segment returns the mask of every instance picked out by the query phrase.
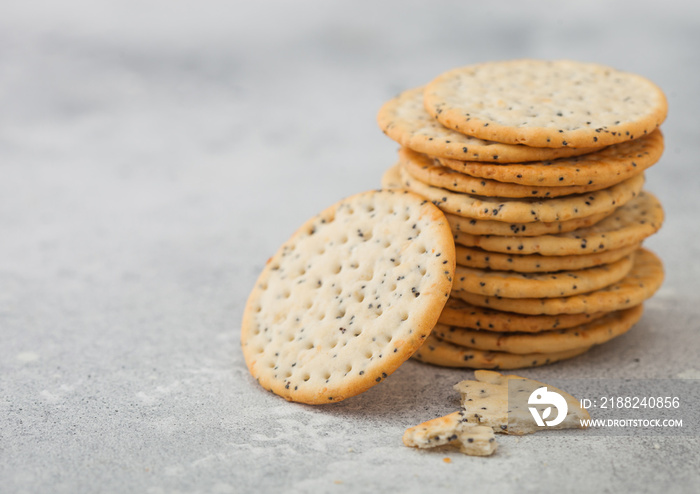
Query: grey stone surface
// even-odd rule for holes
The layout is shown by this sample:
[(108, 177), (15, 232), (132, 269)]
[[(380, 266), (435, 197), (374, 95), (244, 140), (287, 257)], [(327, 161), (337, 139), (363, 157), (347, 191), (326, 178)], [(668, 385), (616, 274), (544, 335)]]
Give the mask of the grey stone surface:
[(524, 57), (595, 61), (649, 76), (667, 92), (670, 106), (665, 157), (647, 173), (649, 189), (660, 197), (668, 214), (663, 230), (646, 244), (664, 258), (668, 278), (632, 332), (569, 362), (521, 373), (544, 381), (565, 378), (700, 378), (699, 324), (700, 224), (698, 218), (700, 78), (700, 10), (697, 3), (668, 1), (650, 7), (624, 2), (435, 2), (430, 6), (407, 2), (93, 2), (5, 2), (0, 8), (0, 451), (0, 492), (381, 492), (397, 489), (407, 492), (696, 492), (700, 477), (699, 437), (589, 437), (582, 431), (517, 438), (500, 436), (500, 450), (493, 458), (469, 458), (454, 452), (420, 452), (403, 447), (399, 438), (406, 427), (455, 409), (457, 402), (451, 386), (472, 373), (407, 363), (377, 388), (335, 406), (312, 407), (288, 403), (260, 389), (246, 371), (237, 341), (245, 298), (264, 262), (301, 222), (342, 197), (378, 186), (382, 171), (393, 163), (396, 146), (376, 128), (375, 115), (381, 103), (400, 90), (420, 85), (448, 68), (480, 61)]

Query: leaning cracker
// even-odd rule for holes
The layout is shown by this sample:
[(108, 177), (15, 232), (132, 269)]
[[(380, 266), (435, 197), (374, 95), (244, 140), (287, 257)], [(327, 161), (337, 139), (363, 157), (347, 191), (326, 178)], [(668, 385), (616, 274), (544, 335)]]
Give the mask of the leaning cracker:
[(399, 164), (413, 178), (429, 185), (454, 191), (489, 197), (520, 198), (544, 198), (557, 197), (588, 192), (605, 188), (611, 184), (602, 184), (563, 186), (533, 186), (475, 177), (454, 170), (440, 164), (426, 155), (415, 152), (408, 148), (404, 147), (399, 150)]
[(526, 315), (501, 311), (475, 306), (457, 298), (450, 297), (439, 318), (439, 323), (449, 326), (490, 331), (532, 333), (568, 328), (588, 323), (605, 315), (603, 312), (595, 313), (566, 314), (554, 315)]
[(540, 199), (484, 198), (431, 186), (415, 179), (400, 168), (401, 183), (405, 188), (427, 198), (445, 212), (471, 218), (496, 220), (514, 223), (520, 223), (562, 221), (603, 213), (610, 213), (636, 196), (641, 190), (644, 184), (644, 176), (640, 174), (606, 189), (571, 196), (548, 199)]
[(467, 421), (464, 411), (457, 411), (445, 416), (436, 418), (407, 429), (403, 436), (403, 442), (406, 446), (424, 449), (450, 444), (459, 447), (460, 451), (466, 454), (474, 456), (487, 456), (493, 454), (497, 447), (493, 430), (489, 427), (476, 425)]
[(248, 300), (244, 314), (241, 335), (243, 353), (249, 370), (262, 386), (289, 400), (313, 404), (336, 402), (364, 391), (387, 377), (420, 346), (436, 322), (449, 294), (454, 268), (454, 248), (447, 223), (441, 212), (429, 202), (407, 191), (368, 191), (341, 201), (305, 223), (266, 264)]
[[(577, 399), (565, 391), (538, 381), (514, 375), (503, 375), (497, 372), (485, 370), (476, 370), (475, 375), (476, 381), (464, 380), (453, 387), (462, 394), (462, 404), (465, 411), (465, 416), (470, 422), (491, 427), (494, 431), (508, 434), (521, 435), (543, 430), (579, 428), (584, 428), (581, 421), (590, 419), (590, 415)], [(567, 404), (567, 414), (561, 423), (552, 426), (538, 427), (528, 408), (531, 406), (537, 409), (542, 418), (542, 411), (553, 404), (549, 402), (539, 402), (528, 403), (528, 398), (543, 386), (547, 392), (557, 392)]]
[(613, 145), (587, 155), (572, 158), (503, 165), (443, 159), (436, 159), (437, 163), (460, 173), (474, 177), (524, 185), (544, 187), (549, 186), (590, 186), (607, 187), (640, 173), (656, 163), (662, 155), (664, 148), (664, 140), (660, 129), (652, 133), (635, 140)]
[(603, 146), (631, 140), (653, 132), (667, 117), (667, 100), (662, 91), (646, 78), (600, 65), (563, 60), (557, 61), (529, 60), (525, 59), (481, 64), (455, 69), (442, 74), (426, 86), (424, 92), (424, 104), (427, 111), (443, 125), (468, 135), (499, 142), (549, 148)]
[[(448, 213), (444, 213), (454, 232), (461, 232), (474, 235), (504, 235), (533, 236), (566, 232), (593, 225), (612, 213), (604, 212), (595, 215), (558, 222), (509, 223), (509, 222), (468, 218)], [(383, 188), (402, 188), (399, 172), (399, 165), (393, 165), (383, 174), (381, 182)]]
[(463, 291), (453, 291), (452, 296), (463, 300), (470, 304), (493, 309), (524, 314), (536, 315), (543, 314), (571, 314), (595, 312), (610, 312), (624, 309), (638, 305), (652, 296), (662, 284), (664, 276), (663, 266), (658, 257), (644, 248), (640, 248), (635, 255), (635, 262), (629, 274), (619, 282), (594, 292), (566, 297), (552, 298), (508, 298), (490, 297)]
[(431, 333), (420, 348), (413, 354), (413, 358), (422, 362), (440, 366), (451, 367), (483, 369), (514, 369), (541, 366), (577, 356), (585, 352), (588, 348), (579, 348), (562, 352), (546, 353), (518, 354), (499, 352), (485, 351), (456, 345), (440, 339)]
[(632, 308), (621, 311), (612, 312), (592, 322), (580, 326), (554, 331), (547, 331), (539, 333), (503, 333), (479, 330), (474, 330), (437, 324), (433, 331), (436, 336), (453, 344), (488, 351), (501, 351), (518, 354), (533, 353), (552, 353), (601, 344), (625, 333), (640, 319), (643, 311), (642, 304)]
[(519, 273), (508, 271), (497, 271), (475, 268), (470, 268), (458, 265), (455, 272), (453, 290), (458, 290), (490, 296), (514, 298), (537, 298), (560, 297), (589, 292), (605, 287), (622, 279), (628, 274), (633, 264), (633, 253), (621, 259), (609, 264), (583, 269), (557, 272), (553, 273)]
[(386, 135), (403, 146), (410, 148), (418, 152), (441, 157), (484, 162), (498, 162), (503, 163), (551, 159), (568, 156), (575, 156), (596, 150), (598, 147), (584, 148), (536, 148), (519, 145), (511, 145), (490, 141), (486, 141), (457, 132), (438, 123), (423, 107), (423, 87), (406, 91), (384, 104), (380, 110), (377, 118), (379, 126)]
[(487, 251), (477, 248), (471, 248), (460, 245), (456, 245), (457, 269), (461, 266), (475, 268), (524, 273), (538, 273), (582, 269), (611, 263), (623, 258), (634, 252), (640, 244), (634, 244), (616, 249), (595, 253), (587, 254), (556, 256), (544, 256), (540, 254), (506, 254)]
[(468, 234), (452, 230), (456, 242), (467, 247), (478, 247), (487, 251), (522, 254), (539, 254), (549, 256), (574, 255), (603, 252), (639, 243), (659, 230), (664, 220), (664, 213), (660, 203), (649, 191), (642, 191), (638, 196), (619, 208), (612, 214), (591, 226), (566, 233), (529, 237), (483, 236)]

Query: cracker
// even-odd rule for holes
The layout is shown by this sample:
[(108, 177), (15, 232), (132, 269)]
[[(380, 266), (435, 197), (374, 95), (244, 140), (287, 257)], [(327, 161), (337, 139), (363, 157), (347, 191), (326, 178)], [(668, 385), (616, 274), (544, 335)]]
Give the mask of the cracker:
[(619, 282), (602, 289), (590, 293), (558, 298), (508, 298), (490, 297), (463, 291), (453, 291), (452, 296), (464, 300), (470, 304), (493, 309), (524, 314), (536, 315), (541, 314), (568, 314), (602, 312), (609, 312), (629, 308), (640, 304), (652, 296), (662, 284), (664, 276), (663, 265), (657, 256), (644, 248), (640, 248), (635, 255), (635, 262), (629, 274)]
[(413, 358), (422, 362), (440, 366), (450, 367), (484, 369), (512, 369), (534, 367), (545, 365), (577, 356), (585, 352), (589, 348), (582, 348), (560, 352), (550, 353), (515, 354), (511, 353), (486, 351), (459, 346), (440, 339), (432, 333), (420, 348), (413, 354)]
[(423, 87), (406, 91), (384, 104), (380, 110), (377, 118), (379, 126), (386, 135), (401, 145), (422, 153), (441, 157), (484, 162), (498, 162), (503, 163), (552, 159), (567, 156), (574, 156), (596, 150), (598, 147), (584, 148), (534, 148), (521, 145), (512, 145), (483, 140), (460, 133), (441, 125), (423, 107)]
[(563, 221), (603, 213), (610, 213), (636, 196), (642, 189), (644, 182), (644, 175), (637, 175), (609, 188), (582, 194), (550, 199), (539, 199), (485, 198), (464, 193), (459, 193), (428, 185), (412, 177), (407, 173), (400, 169), (399, 173), (403, 187), (428, 199), (445, 212), (470, 218), (495, 220), (514, 223), (521, 223)]
[(489, 197), (520, 198), (544, 198), (557, 197), (588, 192), (604, 188), (611, 184), (602, 184), (563, 186), (532, 186), (474, 177), (441, 165), (435, 160), (404, 147), (399, 150), (399, 162), (404, 171), (414, 178), (429, 185), (454, 191)]
[(660, 129), (635, 140), (613, 145), (590, 154), (573, 158), (503, 165), (444, 159), (434, 160), (440, 165), (469, 176), (531, 186), (545, 187), (564, 186), (590, 186), (607, 187), (640, 173), (659, 161), (664, 149), (664, 140)]
[(473, 330), (452, 326), (437, 324), (433, 331), (436, 336), (453, 344), (488, 351), (501, 351), (518, 354), (529, 353), (551, 353), (575, 349), (604, 343), (626, 332), (641, 318), (643, 310), (642, 304), (632, 308), (610, 313), (589, 323), (566, 329), (536, 333), (505, 333), (477, 330)]
[(487, 456), (493, 454), (497, 448), (493, 428), (469, 423), (465, 417), (465, 412), (462, 410), (427, 421), (406, 430), (403, 436), (403, 442), (406, 446), (424, 449), (447, 445), (457, 446), (464, 454), (476, 456)]
[[(594, 215), (558, 222), (509, 223), (509, 222), (468, 218), (448, 213), (444, 213), (454, 232), (462, 232), (475, 235), (504, 235), (533, 236), (566, 232), (593, 225), (610, 214), (610, 211)], [(399, 172), (399, 165), (393, 165), (383, 174), (381, 182), (383, 188), (402, 188)]]
[(619, 208), (612, 214), (591, 226), (566, 233), (529, 237), (483, 236), (464, 233), (452, 230), (456, 242), (467, 247), (478, 247), (487, 251), (523, 254), (539, 254), (547, 256), (577, 255), (602, 252), (639, 243), (659, 230), (664, 220), (664, 214), (661, 204), (649, 191), (642, 191), (638, 196)]
[(591, 226), (613, 213), (606, 211), (594, 215), (557, 222), (512, 223), (508, 222), (467, 218), (453, 214), (444, 213), (453, 231), (474, 235), (517, 236), (537, 236), (541, 235), (563, 233)]
[[(586, 409), (581, 406), (580, 401), (565, 391), (544, 383), (515, 375), (503, 375), (497, 372), (478, 369), (475, 373), (476, 381), (466, 380), (455, 385), (455, 389), (462, 395), (462, 403), (466, 418), (471, 422), (490, 427), (497, 432), (516, 435), (521, 435), (543, 430), (579, 428), (585, 428), (581, 425), (583, 420), (589, 420), (590, 416)], [(554, 403), (527, 403), (533, 392), (543, 387), (549, 392), (557, 392), (566, 403), (567, 413), (562, 422), (556, 425), (538, 427), (528, 407), (536, 408), (541, 418), (546, 407), (551, 407)]]
[(441, 75), (427, 85), (424, 91), (424, 104), (427, 111), (443, 125), (468, 135), (499, 142), (549, 148), (604, 146), (634, 139), (653, 132), (667, 117), (667, 100), (660, 88), (644, 77), (595, 64), (563, 60), (557, 61), (529, 60), (525, 59), (481, 64), (455, 69)]
[(457, 298), (450, 297), (439, 318), (439, 323), (449, 326), (501, 332), (510, 332), (531, 333), (568, 328), (588, 323), (605, 315), (603, 312), (593, 313), (566, 314), (554, 315), (526, 315), (501, 311), (475, 306)]
[(449, 294), (454, 270), (454, 247), (444, 215), (429, 202), (406, 191), (370, 191), (342, 200), (308, 221), (287, 241), (267, 263), (250, 294), (244, 313), (241, 334), (243, 353), (249, 370), (263, 387), (289, 400), (313, 404), (333, 403), (362, 392), (386, 378), (420, 346), (436, 322)]
[(458, 270), (460, 265), (466, 267), (525, 273), (550, 272), (569, 270), (583, 269), (610, 263), (617, 261), (630, 254), (638, 248), (640, 244), (635, 244), (616, 249), (590, 254), (555, 256), (545, 256), (538, 254), (507, 254), (486, 251), (478, 248), (471, 248), (459, 245), (456, 246), (456, 253)]
[(633, 253), (615, 262), (585, 269), (565, 271), (554, 273), (519, 273), (508, 271), (496, 271), (460, 266), (456, 268), (453, 286), (453, 290), (458, 290), (490, 296), (514, 298), (538, 298), (561, 297), (590, 292), (604, 287), (619, 281), (628, 274), (633, 264)]

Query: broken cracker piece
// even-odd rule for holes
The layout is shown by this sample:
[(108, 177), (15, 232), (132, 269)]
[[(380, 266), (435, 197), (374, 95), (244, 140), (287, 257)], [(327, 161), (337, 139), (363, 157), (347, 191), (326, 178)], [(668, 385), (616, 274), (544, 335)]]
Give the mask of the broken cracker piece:
[(489, 427), (481, 426), (467, 421), (464, 411), (459, 411), (433, 419), (406, 430), (403, 436), (403, 441), (406, 446), (421, 448), (430, 448), (449, 444), (458, 447), (462, 453), (474, 456), (487, 456), (493, 454), (497, 447), (493, 430)]
[[(503, 375), (497, 372), (485, 370), (476, 370), (475, 375), (476, 381), (465, 380), (455, 385), (455, 389), (461, 393), (464, 416), (468, 422), (491, 427), (494, 431), (508, 434), (521, 435), (543, 430), (552, 429), (583, 428), (580, 421), (590, 419), (590, 415), (577, 399), (564, 391), (537, 381), (514, 375)], [(535, 409), (540, 418), (540, 426), (531, 410)], [(566, 415), (562, 417), (558, 416), (565, 411), (561, 409), (566, 407)], [(509, 399), (509, 385), (514, 387), (511, 394)], [(556, 409), (556, 416), (551, 413)], [(514, 393), (517, 399), (513, 400)]]

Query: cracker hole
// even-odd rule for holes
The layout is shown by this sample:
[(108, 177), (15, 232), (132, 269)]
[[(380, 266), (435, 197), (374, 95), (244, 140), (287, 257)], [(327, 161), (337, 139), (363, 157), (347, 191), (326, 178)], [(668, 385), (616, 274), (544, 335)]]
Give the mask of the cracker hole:
[(313, 342), (309, 341), (305, 346), (306, 350), (308, 350), (313, 349), (315, 345), (314, 344)]
[(382, 245), (385, 248), (387, 248), (391, 246), (391, 242), (387, 239), (385, 239)]
[(427, 249), (426, 249), (425, 245), (420, 245), (418, 248), (418, 252), (419, 254), (423, 254), (427, 253)]
[(262, 311), (262, 307), (259, 305), (255, 307), (255, 311), (256, 313), (260, 313)]
[(361, 331), (355, 331), (357, 332), (353, 333), (353, 337), (359, 337), (361, 335)]
[(340, 273), (342, 269), (342, 268), (341, 264), (337, 264), (333, 270), (333, 273), (336, 274)]
[(289, 342), (295, 341), (294, 340), (295, 336), (293, 335), (295, 334), (289, 334), (287, 339), (288, 341)]
[(355, 294), (355, 298), (358, 303), (360, 303), (364, 301), (365, 297), (365, 295), (359, 292)]
[(346, 367), (346, 374), (352, 371), (352, 367), (353, 368), (351, 364), (348, 364)]
[(336, 319), (340, 319), (344, 317), (346, 313), (346, 310), (344, 309), (339, 309), (336, 315)]
[(327, 380), (330, 379), (331, 375), (331, 373), (327, 371), (324, 374), (323, 378)]
[(427, 271), (426, 268), (422, 267), (420, 267), (419, 271), (422, 277), (423, 276), (425, 275)]
[(264, 349), (262, 346), (259, 346), (254, 349), (254, 352), (259, 354), (262, 353), (263, 353)]
[(340, 239), (340, 243), (341, 245), (347, 243), (348, 241), (348, 237), (349, 236), (345, 235)]
[(402, 312), (400, 316), (401, 321), (405, 321), (408, 320), (409, 316), (410, 315), (406, 312)]
[(304, 308), (308, 310), (309, 309), (312, 307), (313, 303), (311, 300), (307, 300), (304, 304)]
[(302, 379), (304, 382), (308, 382), (310, 379), (310, 375), (311, 374), (308, 373), (304, 374), (304, 375)]
[(366, 359), (369, 359), (373, 357), (373, 352), (372, 352), (368, 350), (367, 352), (366, 350), (364, 355)]

